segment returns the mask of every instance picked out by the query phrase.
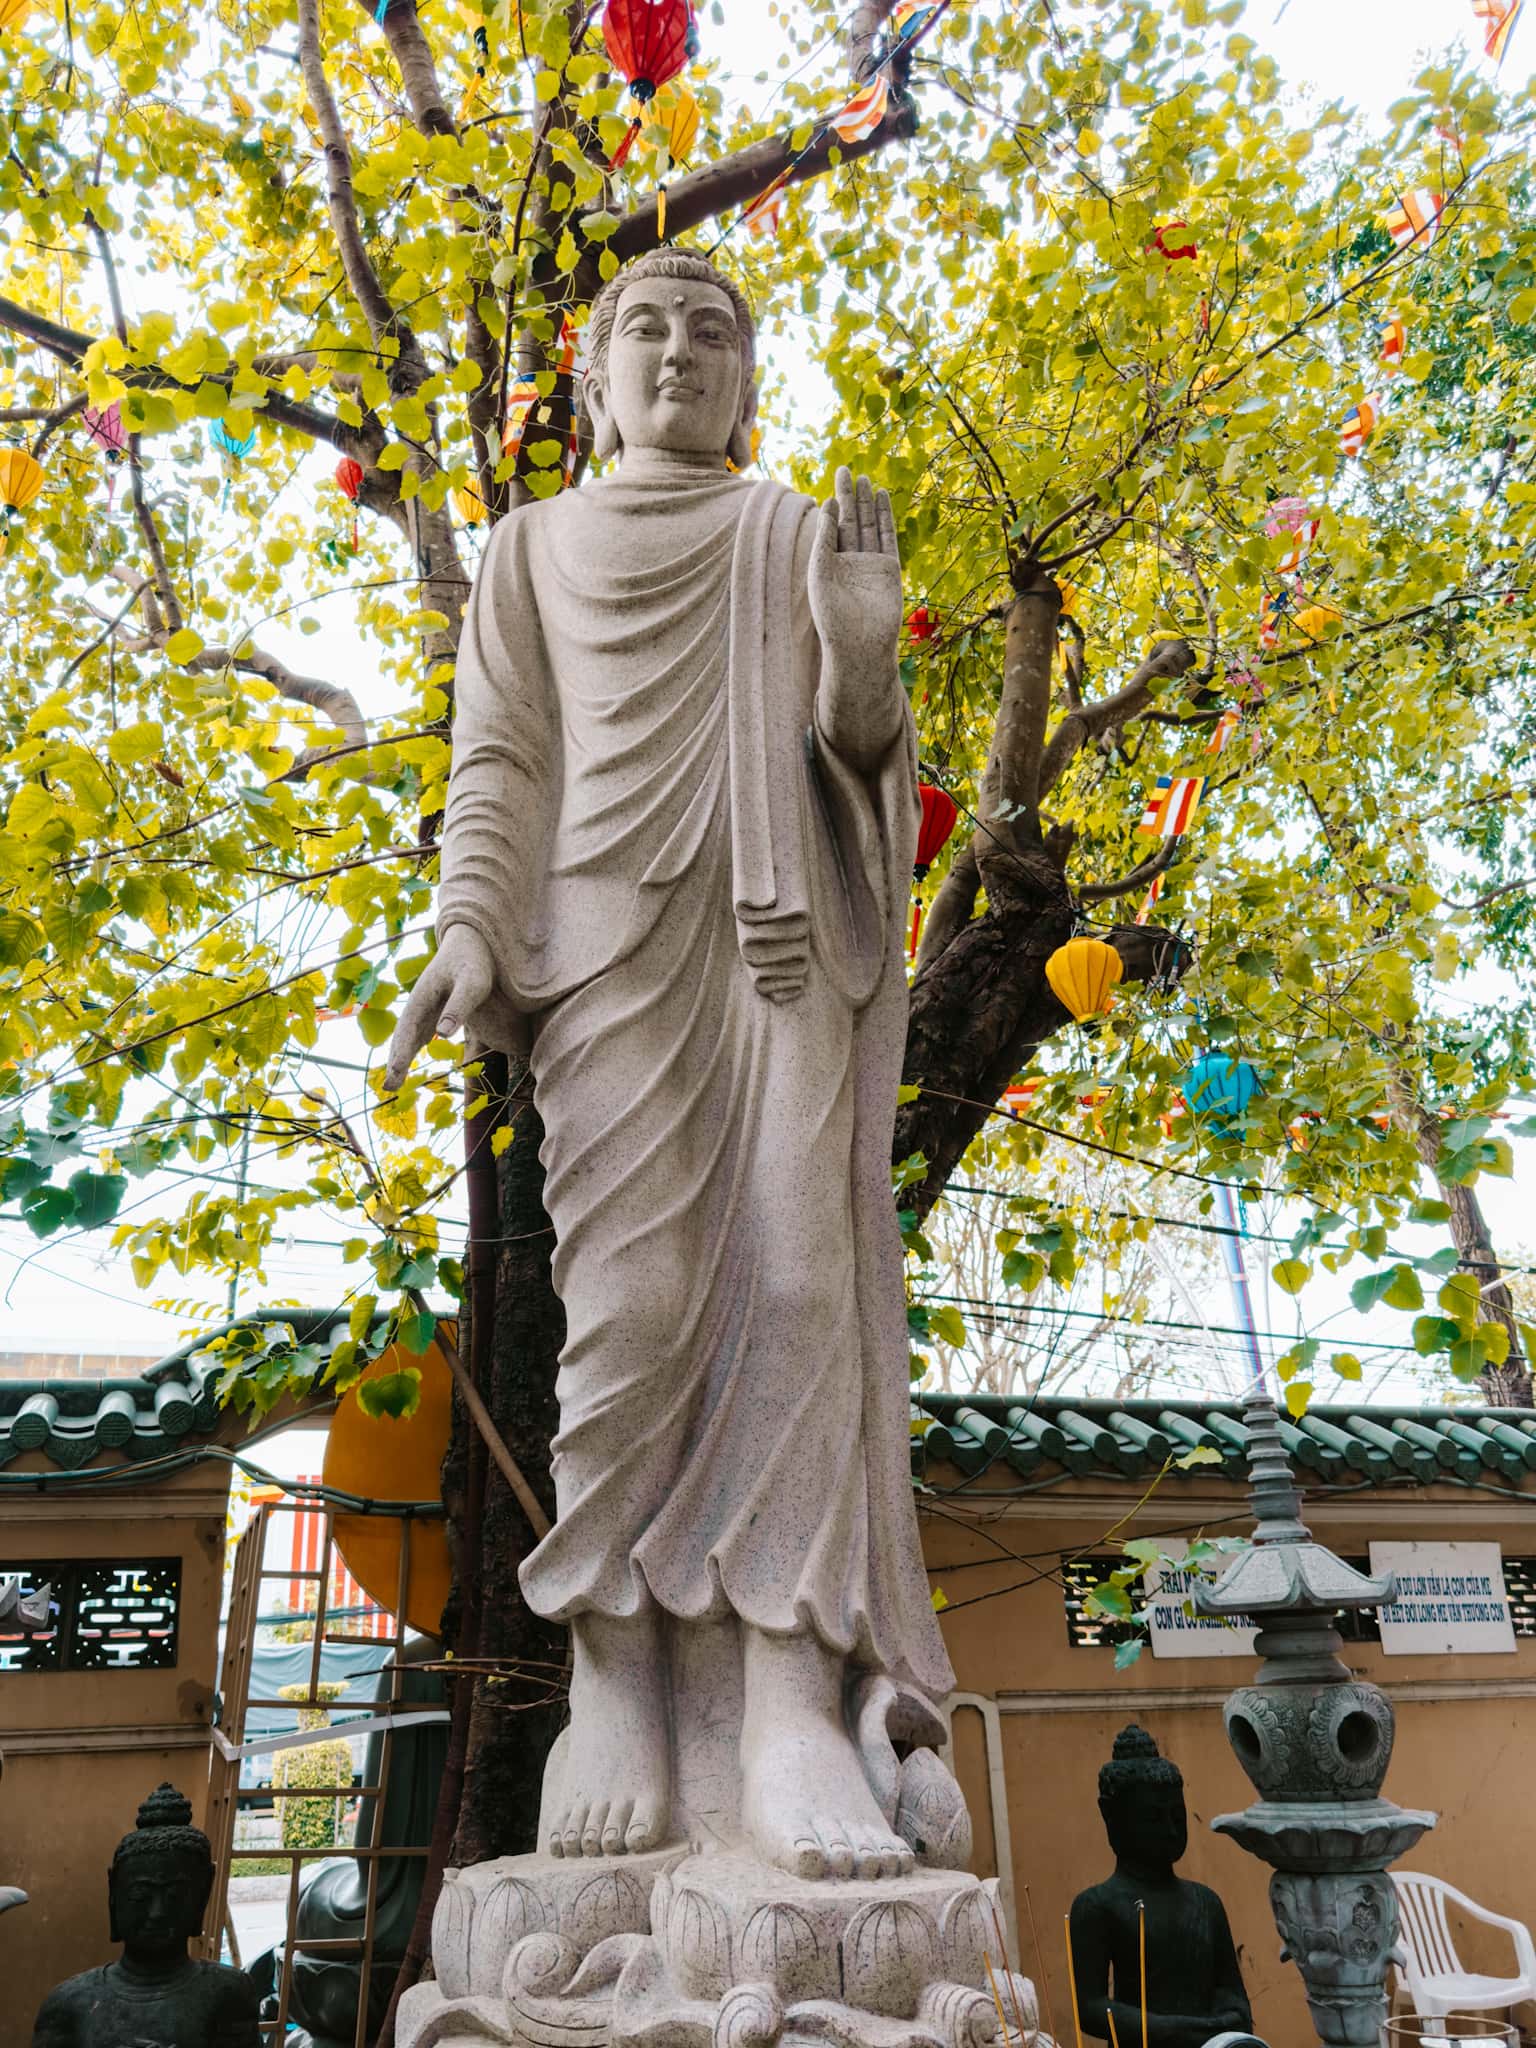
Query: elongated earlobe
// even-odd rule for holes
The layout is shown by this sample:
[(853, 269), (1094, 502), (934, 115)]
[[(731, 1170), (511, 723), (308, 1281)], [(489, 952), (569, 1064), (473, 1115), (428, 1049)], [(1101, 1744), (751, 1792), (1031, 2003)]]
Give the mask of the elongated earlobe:
[(728, 459), (738, 471), (745, 469), (753, 460), (752, 445), (752, 430), (758, 410), (758, 393), (755, 379), (750, 379), (744, 392), (740, 417), (731, 432), (727, 450)]
[(619, 453), (621, 444), (616, 424), (608, 407), (601, 384), (589, 380), (585, 394), (585, 402), (593, 427), (593, 459), (601, 461), (610, 459)]

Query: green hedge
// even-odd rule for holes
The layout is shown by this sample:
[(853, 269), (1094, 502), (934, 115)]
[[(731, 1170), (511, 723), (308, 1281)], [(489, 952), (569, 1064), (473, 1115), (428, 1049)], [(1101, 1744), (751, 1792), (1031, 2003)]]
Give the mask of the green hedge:
[[(350, 1742), (339, 1738), (281, 1752), (274, 1759), (273, 1783), (276, 1788), (337, 1787), (350, 1786), (353, 1768)], [(280, 1809), (280, 1839), (284, 1849), (330, 1849), (339, 1843), (342, 1814), (349, 1795), (333, 1793), (330, 1797), (284, 1798), (276, 1802)], [(306, 1704), (299, 1713), (300, 1729), (330, 1727), (330, 1716), (325, 1709)], [(310, 1688), (297, 1685), (282, 1688), (282, 1697), (307, 1702)], [(324, 1683), (316, 1689), (320, 1697), (334, 1699), (344, 1693), (345, 1685)]]

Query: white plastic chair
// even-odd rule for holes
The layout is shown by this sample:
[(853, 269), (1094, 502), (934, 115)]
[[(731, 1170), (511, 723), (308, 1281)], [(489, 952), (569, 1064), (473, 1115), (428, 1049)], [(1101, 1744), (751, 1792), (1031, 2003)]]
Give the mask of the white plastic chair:
[[(1536, 1945), (1528, 1928), (1522, 1922), (1487, 1910), (1448, 1883), (1426, 1873), (1392, 1871), (1400, 1909), (1400, 1946), (1392, 1958), (1414, 2009), (1421, 2019), (1439, 2019), (1454, 2011), (1501, 2010), (1536, 1997)], [(1518, 1976), (1502, 1978), (1467, 1972), (1457, 1954), (1446, 1916), (1448, 1901), (1478, 1922), (1505, 1930), (1513, 1939)]]

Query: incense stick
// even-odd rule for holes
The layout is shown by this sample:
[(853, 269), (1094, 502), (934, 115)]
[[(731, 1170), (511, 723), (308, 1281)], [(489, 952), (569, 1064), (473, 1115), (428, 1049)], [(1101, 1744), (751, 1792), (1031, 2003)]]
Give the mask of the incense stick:
[(1023, 1889), (1030, 1926), (1032, 1942), (1036, 1954), (1038, 1977), (1038, 1994), (1044, 2001), (1048, 2033), (1054, 2043), (1057, 2039), (1055, 2025), (1051, 2005), (1048, 1978), (1045, 1968), (1031, 1898), (1030, 1889), (1026, 1882)]
[[(988, 1950), (983, 1950), (984, 1963), (994, 2004), (999, 2020), (1004, 2048), (1011, 2048), (1011, 2041)], [(1022, 2037), (1020, 2048), (1024, 2048)]]
[(1075, 1971), (1070, 1928), (1070, 1913), (1064, 1915), (1065, 1938), (1070, 1997), (1076, 2044), (1076, 2048), (1084, 2048), (1075, 1980)]
[(1147, 1962), (1146, 1957), (1145, 1907), (1143, 1901), (1137, 1900), (1138, 1916), (1142, 2048), (1148, 2048)]
[(1113, 2048), (1119, 2048), (1118, 2035), (1111, 2006), (1107, 2000), (1106, 2005), (1106, 2016), (1108, 2023), (1110, 2040)]
[(1014, 2018), (1019, 2028), (1021, 2043), (1025, 2043), (1031, 2030), (1026, 2026), (1019, 1998), (1016, 1979), (1009, 1964), (1007, 1939), (994, 1900), (989, 1898), (987, 1902), (998, 1940), (1005, 1980), (1008, 1985)]

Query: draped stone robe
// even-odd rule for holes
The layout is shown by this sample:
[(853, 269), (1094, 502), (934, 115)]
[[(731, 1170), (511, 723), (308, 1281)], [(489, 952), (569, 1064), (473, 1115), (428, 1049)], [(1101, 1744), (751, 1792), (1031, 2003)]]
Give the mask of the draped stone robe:
[(806, 595), (815, 506), (793, 491), (680, 466), (637, 483), (620, 475), (518, 510), (496, 527), (476, 581), (461, 647), (438, 930), (471, 924), (491, 947), (499, 986), (474, 1028), (494, 1044), (504, 1003), (530, 1018), (557, 1289), (567, 1312), (554, 1457), (558, 1523), (521, 1568), (525, 1597), (545, 1616), (632, 1616), (647, 1595), (683, 1621), (736, 1616), (765, 1632), (811, 1631), (854, 1666), (884, 1671), (934, 1697), (953, 1682), (926, 1588), (908, 1471), (907, 1336), (888, 1156), (907, 1012), (901, 948), (916, 822), (914, 735), (892, 664), (897, 740), (866, 775), (841, 760), (817, 718), (822, 659)]

